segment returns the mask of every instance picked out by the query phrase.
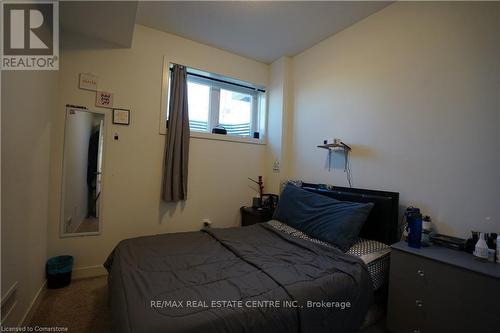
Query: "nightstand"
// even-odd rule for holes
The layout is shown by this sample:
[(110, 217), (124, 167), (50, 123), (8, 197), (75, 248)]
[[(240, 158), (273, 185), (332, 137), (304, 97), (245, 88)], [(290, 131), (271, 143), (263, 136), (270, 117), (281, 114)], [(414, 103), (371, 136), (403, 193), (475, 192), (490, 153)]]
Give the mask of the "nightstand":
[(273, 212), (269, 208), (264, 208), (260, 209), (251, 207), (245, 207), (245, 206), (240, 208), (241, 216), (241, 225), (244, 226), (252, 225), (258, 223), (266, 222), (272, 219)]
[(480, 261), (474, 258), (471, 254), (438, 246), (433, 246), (416, 249), (408, 247), (407, 242), (400, 242), (393, 245), (391, 255), (387, 326), (394, 333), (407, 332), (418, 333), (437, 332), (441, 333), (478, 332), (498, 332), (500, 328), (500, 264)]

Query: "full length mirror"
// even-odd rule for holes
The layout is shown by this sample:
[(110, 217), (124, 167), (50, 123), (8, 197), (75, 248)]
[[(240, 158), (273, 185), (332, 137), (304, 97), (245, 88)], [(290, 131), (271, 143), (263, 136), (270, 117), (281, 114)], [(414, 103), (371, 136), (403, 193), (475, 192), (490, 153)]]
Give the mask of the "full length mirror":
[(100, 230), (100, 212), (102, 208), (102, 181), (103, 177), (102, 168), (103, 162), (105, 119), (104, 114), (76, 108), (67, 108), (66, 113), (62, 181), (61, 214), (61, 234), (65, 236), (97, 235)]

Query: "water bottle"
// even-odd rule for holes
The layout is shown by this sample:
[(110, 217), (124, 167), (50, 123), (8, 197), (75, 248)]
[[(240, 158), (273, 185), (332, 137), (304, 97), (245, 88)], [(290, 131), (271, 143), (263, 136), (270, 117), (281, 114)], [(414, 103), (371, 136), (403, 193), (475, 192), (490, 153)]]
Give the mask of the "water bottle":
[(479, 258), (483, 259), (487, 259), (488, 257), (488, 247), (486, 242), (485, 239), (486, 238), (484, 233), (480, 233), (480, 236), (478, 241), (475, 246), (475, 248), (474, 255)]
[(419, 208), (410, 207), (406, 210), (405, 214), (407, 221), (409, 231), (408, 238), (408, 244), (410, 247), (419, 248), (421, 247), (422, 227), (422, 216)]
[(500, 233), (498, 236), (497, 234), (496, 245), (496, 259), (497, 263), (500, 263)]

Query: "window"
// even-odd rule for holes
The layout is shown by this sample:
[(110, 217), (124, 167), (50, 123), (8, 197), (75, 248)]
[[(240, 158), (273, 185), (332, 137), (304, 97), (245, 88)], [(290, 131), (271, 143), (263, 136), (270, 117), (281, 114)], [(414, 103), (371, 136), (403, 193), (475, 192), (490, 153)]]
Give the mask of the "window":
[(206, 85), (196, 83), (188, 81), (188, 104), (190, 124), (190, 130), (199, 131), (208, 131), (208, 125), (210, 106), (210, 87)]
[(220, 125), (227, 129), (228, 135), (237, 135), (246, 136), (252, 134), (252, 119), (253, 101), (255, 98), (250, 94), (241, 93), (232, 91), (231, 90), (221, 89), (220, 92), (219, 115), (218, 120)]
[(188, 102), (190, 130), (197, 132), (206, 132), (211, 133), (213, 128), (218, 127), (226, 129), (228, 136), (253, 137), (254, 132), (261, 132), (261, 123), (263, 115), (265, 92), (264, 90), (239, 81), (217, 75), (188, 68)]

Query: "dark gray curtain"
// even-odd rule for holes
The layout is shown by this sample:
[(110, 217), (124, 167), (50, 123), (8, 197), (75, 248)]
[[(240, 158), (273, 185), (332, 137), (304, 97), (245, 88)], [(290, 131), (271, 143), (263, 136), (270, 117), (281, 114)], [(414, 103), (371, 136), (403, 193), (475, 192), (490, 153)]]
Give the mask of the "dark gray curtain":
[(189, 140), (190, 136), (188, 110), (187, 83), (187, 76), (186, 67), (179, 65), (174, 65), (171, 75), (171, 83), (168, 124), (168, 128), (166, 138), (166, 146), (163, 181), (163, 199), (169, 202), (173, 201), (186, 200), (187, 196), (188, 163), (189, 147)]

